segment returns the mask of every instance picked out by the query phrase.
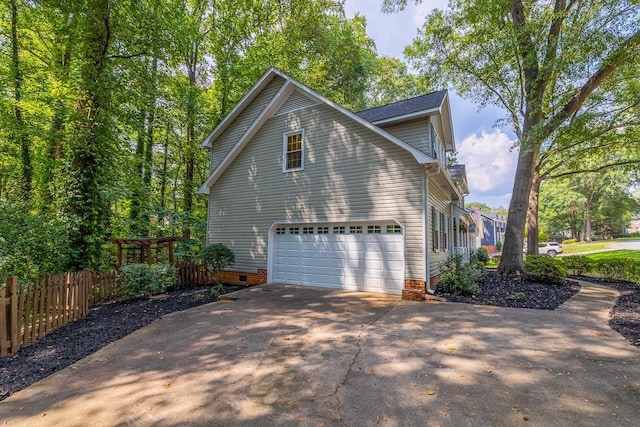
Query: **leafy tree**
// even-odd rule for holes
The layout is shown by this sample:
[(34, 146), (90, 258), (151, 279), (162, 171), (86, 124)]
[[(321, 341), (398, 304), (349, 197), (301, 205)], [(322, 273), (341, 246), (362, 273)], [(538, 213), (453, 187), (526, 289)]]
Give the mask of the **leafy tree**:
[(604, 171), (563, 178), (546, 182), (542, 187), (541, 214), (542, 229), (549, 234), (560, 234), (565, 230), (570, 230), (572, 238), (586, 241), (591, 240), (593, 235), (603, 238), (610, 237), (614, 234), (620, 234), (632, 218), (639, 210), (638, 202), (629, 191), (630, 185), (630, 176), (622, 169), (611, 168)]
[(19, 52), (18, 21), (18, 8), (16, 0), (10, 0), (11, 20), (11, 68), (13, 81), (14, 109), (14, 139), (20, 143), (20, 154), (22, 166), (21, 175), (22, 189), (25, 200), (29, 201), (31, 197), (32, 183), (32, 169), (30, 139), (28, 134), (23, 116), (21, 101), (22, 101), (22, 73)]
[(80, 62), (80, 75), (70, 148), (69, 178), (66, 184), (66, 191), (70, 236), (70, 241), (73, 251), (68, 263), (68, 268), (77, 269), (88, 266), (98, 261), (101, 243), (104, 239), (108, 212), (103, 190), (108, 180), (107, 162), (112, 151), (110, 144), (110, 118), (107, 112), (110, 99), (110, 70), (107, 63), (107, 55), (111, 42), (111, 6), (109, 0), (90, 0), (86, 5), (80, 4), (76, 12), (82, 17), (82, 47), (84, 52)]
[[(580, 114), (596, 89), (620, 77), (616, 70), (626, 63), (637, 61), (640, 30), (637, 25), (639, 7), (637, 3), (625, 0), (604, 0), (580, 2), (569, 0), (558, 0), (552, 2), (513, 0), (452, 0), (446, 10), (436, 10), (430, 14), (420, 34), (405, 52), (423, 74), (433, 76), (437, 81), (451, 84), (459, 93), (472, 97), (482, 105), (497, 104), (506, 110), (507, 118), (519, 140), (520, 148), (501, 262), (499, 268), (502, 273), (512, 274), (523, 270), (522, 245), (533, 183), (539, 180), (539, 161), (558, 132), (572, 125), (572, 118)], [(391, 7), (403, 7), (407, 2), (389, 0), (384, 4)]]
[(480, 210), (484, 212), (491, 213), (493, 212), (493, 208), (489, 207), (487, 204), (480, 202), (471, 202), (466, 204), (466, 207)]
[(371, 72), (369, 78), (368, 89), (366, 93), (366, 102), (368, 108), (383, 105), (421, 95), (432, 91), (433, 89), (430, 84), (428, 78), (415, 75), (409, 72), (406, 64), (399, 59), (386, 56), (374, 58)]

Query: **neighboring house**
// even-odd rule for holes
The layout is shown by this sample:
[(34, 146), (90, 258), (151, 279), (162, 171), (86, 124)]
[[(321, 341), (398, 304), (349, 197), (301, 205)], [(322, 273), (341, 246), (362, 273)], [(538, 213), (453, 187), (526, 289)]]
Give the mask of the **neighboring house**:
[(627, 234), (636, 233), (640, 232), (640, 219), (635, 219), (630, 222), (630, 224), (624, 229), (624, 233)]
[(503, 216), (489, 213), (473, 208), (468, 209), (476, 226), (472, 233), (475, 240), (475, 247), (486, 247), (490, 253), (496, 252), (496, 246), (504, 244), (504, 237), (506, 229), (506, 218)]
[(441, 91), (356, 113), (349, 111), (277, 70), (269, 69), (201, 144), (210, 150), (211, 173), (198, 191), (209, 198), (207, 244), (223, 242), (235, 252), (236, 264), (224, 275), (228, 282), (253, 284), (272, 282), (399, 294), (412, 299), (438, 281), (440, 262), (460, 247), (468, 247), (468, 220), (465, 216), (464, 197), (468, 192), (464, 168), (456, 167), (454, 178), (444, 166), (446, 152), (455, 149), (448, 92)]

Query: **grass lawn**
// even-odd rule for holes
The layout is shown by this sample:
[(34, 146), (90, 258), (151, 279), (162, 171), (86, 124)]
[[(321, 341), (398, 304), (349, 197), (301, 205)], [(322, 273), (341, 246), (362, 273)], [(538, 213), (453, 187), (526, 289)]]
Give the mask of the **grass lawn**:
[(608, 241), (582, 242), (567, 244), (562, 245), (563, 250), (563, 254), (572, 254), (597, 250), (607, 249), (612, 241), (610, 240)]
[(615, 251), (610, 251), (591, 254), (585, 255), (589, 258), (595, 261), (607, 259), (620, 258), (630, 259), (636, 261), (640, 261), (640, 251), (636, 250), (613, 250)]

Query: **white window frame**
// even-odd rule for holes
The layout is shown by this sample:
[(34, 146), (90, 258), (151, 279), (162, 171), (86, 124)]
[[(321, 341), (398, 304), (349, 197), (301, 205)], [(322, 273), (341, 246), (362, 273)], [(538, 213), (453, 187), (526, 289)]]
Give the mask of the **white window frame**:
[(440, 218), (440, 213), (435, 206), (431, 206), (432, 236), (432, 252), (441, 252), (441, 242), (440, 233), (441, 229)]
[[(304, 166), (305, 138), (305, 134), (304, 129), (283, 133), (283, 151), (282, 172), (284, 173), (297, 171), (304, 170)], [(288, 142), (288, 137), (296, 134), (301, 134), (301, 156), (300, 167), (294, 168), (287, 168)]]
[(450, 223), (449, 218), (448, 216), (442, 213), (441, 214), (441, 222), (443, 222), (442, 226), (441, 227), (441, 234), (442, 242), (441, 247), (443, 251), (448, 251), (449, 247), (449, 227)]

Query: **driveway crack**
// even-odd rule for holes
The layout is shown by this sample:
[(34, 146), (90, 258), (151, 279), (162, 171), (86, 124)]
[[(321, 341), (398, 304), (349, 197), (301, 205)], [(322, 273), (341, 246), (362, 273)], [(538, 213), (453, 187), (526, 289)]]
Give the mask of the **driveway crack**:
[(323, 397), (328, 398), (336, 398), (336, 411), (331, 411), (336, 420), (342, 425), (347, 425), (343, 422), (342, 407), (342, 403), (338, 395), (338, 391), (346, 384), (354, 366), (362, 350), (361, 340), (365, 331), (372, 325), (378, 321), (399, 304), (400, 300), (398, 300), (377, 316), (370, 322), (358, 333), (356, 343), (357, 349), (349, 364), (349, 365), (342, 379), (336, 386), (332, 393)]

